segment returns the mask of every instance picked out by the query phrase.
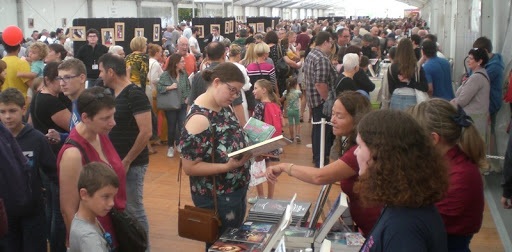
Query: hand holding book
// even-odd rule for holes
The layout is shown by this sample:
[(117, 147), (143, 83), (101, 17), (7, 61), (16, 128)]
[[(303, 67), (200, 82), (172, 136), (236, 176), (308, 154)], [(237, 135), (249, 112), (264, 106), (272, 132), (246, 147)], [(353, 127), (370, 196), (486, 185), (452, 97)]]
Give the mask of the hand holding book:
[(228, 170), (226, 171), (229, 171), (238, 167), (243, 166), (246, 162), (250, 161), (249, 160), (252, 156), (252, 154), (247, 152), (247, 153), (242, 154), (229, 159), (227, 163), (226, 163)]

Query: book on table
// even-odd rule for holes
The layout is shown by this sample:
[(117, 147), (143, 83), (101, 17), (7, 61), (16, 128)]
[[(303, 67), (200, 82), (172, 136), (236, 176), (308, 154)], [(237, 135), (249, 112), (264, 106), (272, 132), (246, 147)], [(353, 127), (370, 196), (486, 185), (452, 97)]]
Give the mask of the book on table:
[(274, 224), (269, 223), (251, 222), (249, 221), (244, 223), (241, 227), (237, 228), (229, 228), (220, 236), (219, 240), (225, 240), (257, 244), (263, 244), (270, 235), (274, 232), (275, 226)]
[[(331, 242), (331, 246), (333, 251), (348, 252), (354, 252), (359, 251), (361, 247), (364, 243), (365, 239), (360, 233), (356, 232), (330, 232), (323, 241), (327, 240)], [(319, 248), (322, 243), (315, 242), (314, 248)]]
[(267, 242), (261, 247), (263, 252), (269, 252), (274, 248), (275, 248), (277, 244), (283, 237), (285, 229), (290, 225), (292, 218), (292, 209), (295, 203), (296, 194), (295, 193), (288, 205), (287, 205), (282, 217), (277, 225), (275, 232), (273, 232)]
[(240, 242), (233, 241), (217, 240), (208, 250), (208, 252), (215, 252), (228, 251), (249, 252), (258, 251), (257, 249), (258, 245), (256, 244)]
[[(246, 221), (253, 221), (273, 223), (278, 223), (282, 217), (282, 216), (288, 204), (289, 206), (289, 201), (280, 200), (272, 199), (258, 199), (258, 201), (250, 208), (248, 216)], [(308, 219), (309, 215), (309, 211), (311, 207), (311, 203), (307, 202), (295, 202), (292, 208), (292, 226), (299, 225), (299, 226)]]
[(234, 152), (228, 154), (228, 157), (233, 157), (240, 156), (240, 158), (243, 154), (248, 153), (252, 154), (252, 156), (258, 156), (272, 151), (283, 147), (287, 145), (292, 143), (293, 142), (282, 135), (278, 136), (274, 137), (259, 143), (251, 145), (247, 147)]
[(339, 218), (348, 207), (347, 195), (345, 193), (341, 192), (340, 193), (329, 212), (326, 218), (319, 229), (318, 228), (317, 234), (314, 241), (318, 243), (321, 243), (332, 228), (336, 222), (338, 222)]
[(243, 128), (249, 139), (249, 144), (251, 145), (259, 143), (264, 141), (270, 139), (275, 132), (276, 130), (274, 126), (270, 124), (264, 122), (253, 117), (250, 117), (246, 124), (245, 124)]

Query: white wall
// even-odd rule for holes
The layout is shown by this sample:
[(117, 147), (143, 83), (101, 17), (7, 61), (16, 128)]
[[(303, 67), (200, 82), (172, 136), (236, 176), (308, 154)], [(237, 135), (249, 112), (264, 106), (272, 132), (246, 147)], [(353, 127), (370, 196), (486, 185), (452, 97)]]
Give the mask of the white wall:
[(113, 17), (117, 18), (124, 17), (137, 17), (137, 10), (136, 1), (132, 0), (133, 1), (103, 0), (93, 0), (92, 9), (92, 14), (94, 18), (106, 18)]
[(0, 17), (1, 15), (0, 22), (0, 30), (3, 31), (7, 26), (14, 25), (18, 25), (17, 16), (17, 11), (16, 2), (11, 0), (0, 0)]

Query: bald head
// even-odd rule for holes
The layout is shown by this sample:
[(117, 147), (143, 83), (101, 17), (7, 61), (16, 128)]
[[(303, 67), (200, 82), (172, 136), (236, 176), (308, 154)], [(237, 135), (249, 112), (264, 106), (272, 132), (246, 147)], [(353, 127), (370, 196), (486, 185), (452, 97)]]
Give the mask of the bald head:
[(422, 29), (418, 31), (418, 35), (422, 38), (423, 38), (429, 33), (425, 30)]
[(370, 30), (371, 35), (375, 37), (377, 37), (379, 32), (379, 28), (377, 26), (373, 26)]

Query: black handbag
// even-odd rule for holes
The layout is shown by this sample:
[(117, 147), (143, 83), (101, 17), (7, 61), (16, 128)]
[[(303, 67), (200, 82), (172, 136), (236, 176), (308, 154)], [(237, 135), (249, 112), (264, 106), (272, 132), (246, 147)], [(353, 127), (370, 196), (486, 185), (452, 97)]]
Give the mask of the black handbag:
[(278, 60), (275, 65), (276, 71), (280, 78), (281, 77), (288, 77), (290, 74), (290, 67), (286, 62), (284, 59), (284, 55), (282, 55), (281, 45), (275, 45), (277, 46)]

